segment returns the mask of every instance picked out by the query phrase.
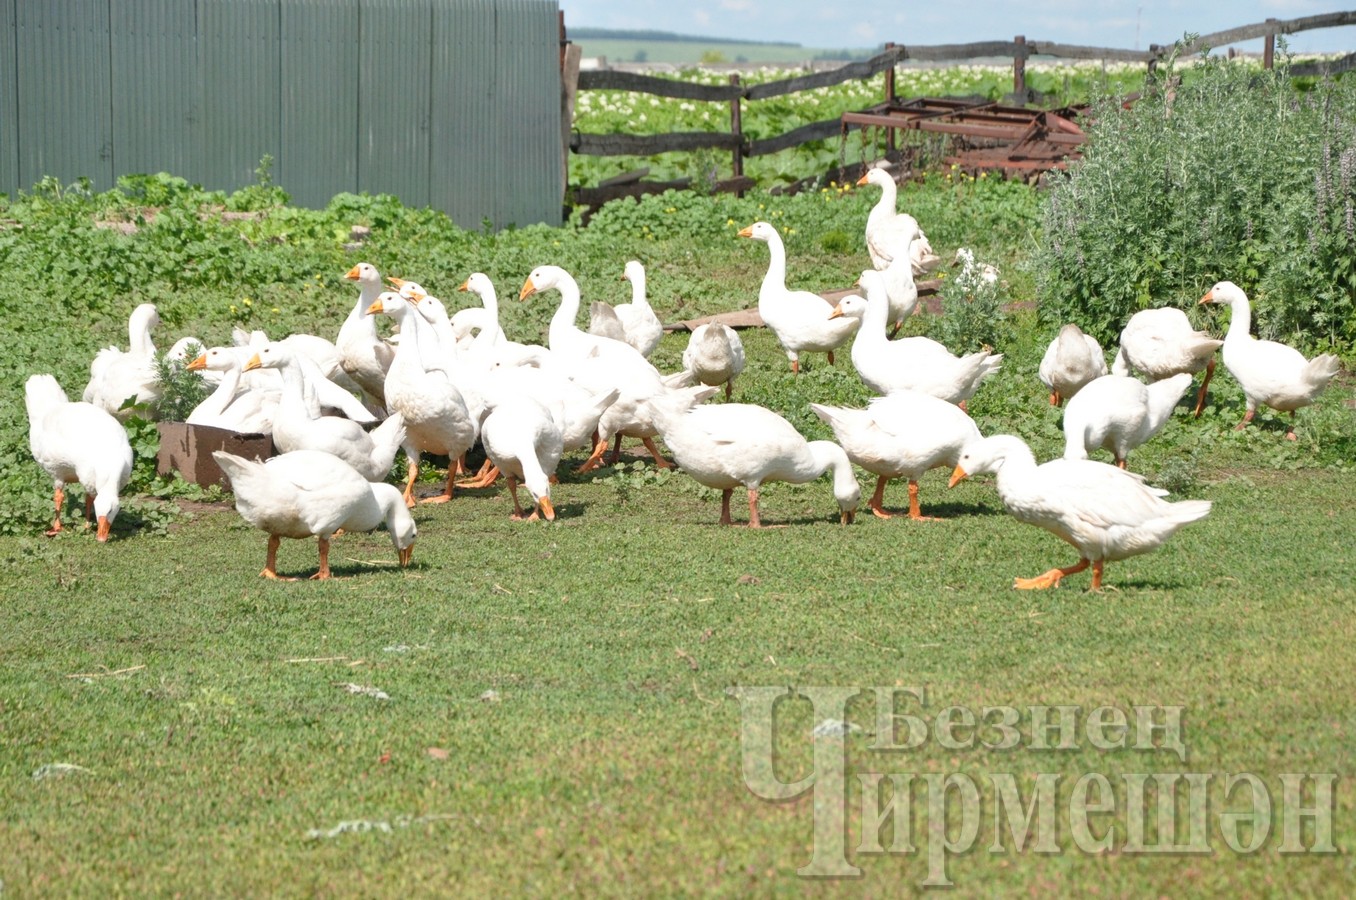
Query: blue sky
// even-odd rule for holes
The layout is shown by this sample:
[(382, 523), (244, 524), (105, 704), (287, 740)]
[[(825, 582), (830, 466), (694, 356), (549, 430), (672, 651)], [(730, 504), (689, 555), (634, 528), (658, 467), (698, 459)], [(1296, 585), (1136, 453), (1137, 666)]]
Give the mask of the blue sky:
[[(1344, 10), (1350, 5), (1304, 0), (1265, 0), (1258, 2), (1159, 0), (1024, 0), (978, 0), (953, 3), (884, 2), (839, 4), (822, 0), (558, 0), (567, 26), (659, 30), (698, 35), (792, 42), (816, 48), (870, 47), (889, 41), (927, 45), (1006, 39), (1021, 33), (1033, 40), (1144, 50), (1151, 43), (1170, 43), (1187, 32), (1210, 33), (1271, 18), (1290, 19)], [(1293, 52), (1356, 51), (1356, 27), (1298, 33), (1287, 38)], [(1261, 40), (1239, 45), (1242, 50), (1261, 51)]]

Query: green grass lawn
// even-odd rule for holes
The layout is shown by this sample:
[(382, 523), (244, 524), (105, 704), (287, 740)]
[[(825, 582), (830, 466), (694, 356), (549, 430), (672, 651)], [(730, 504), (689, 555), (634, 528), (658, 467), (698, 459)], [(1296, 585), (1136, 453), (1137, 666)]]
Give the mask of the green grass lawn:
[[(839, 527), (828, 480), (763, 491), (764, 531), (717, 527), (718, 494), (643, 466), (561, 479), (555, 524), (511, 522), (504, 488), (468, 491), (446, 506), (420, 506), (413, 565), (402, 571), (384, 533), (337, 538), (331, 557), (335, 581), (276, 584), (258, 578), (266, 542), (226, 504), (193, 506), (159, 537), (125, 515), (105, 546), (86, 531), (0, 538), (0, 880), (14, 895), (402, 895), (460, 890), (486, 894), (895, 894), (920, 891), (928, 872), (926, 797), (915, 796), (914, 854), (863, 854), (859, 773), (1013, 775), (1026, 798), (1039, 773), (1058, 773), (1057, 854), (994, 852), (993, 797), (986, 791), (974, 847), (946, 868), (962, 895), (1350, 895), (1353, 739), (1356, 729), (1356, 591), (1351, 576), (1356, 490), (1331, 448), (1351, 439), (1350, 384), (1338, 385), (1301, 416), (1300, 443), (1283, 442), (1284, 421), (1263, 414), (1260, 427), (1234, 434), (1242, 397), (1222, 369), (1208, 414), (1195, 422), (1182, 407), (1159, 441), (1131, 457), (1133, 467), (1215, 507), (1156, 553), (1107, 566), (1107, 593), (1088, 594), (1086, 573), (1047, 593), (1016, 592), (1011, 579), (1075, 561), (1061, 541), (1006, 515), (987, 476), (947, 490), (944, 471), (923, 480), (923, 510), (945, 521), (874, 520)], [(811, 795), (783, 804), (758, 799), (741, 778), (740, 704), (725, 693), (731, 686), (925, 687), (929, 722), (945, 707), (1079, 705), (1076, 750), (1034, 749), (1026, 716), (1017, 750), (945, 749), (935, 738), (907, 753), (871, 750), (876, 713), (867, 695), (849, 705), (849, 720), (864, 729), (844, 739), (848, 777), (846, 850), (863, 875), (841, 882), (797, 878), (811, 857)], [(1084, 774), (1209, 773), (1209, 855), (1084, 854), (1075, 846), (1066, 812), (1074, 783)], [(1047, 459), (1057, 445), (1059, 412), (1043, 405), (1031, 342), (971, 404), (982, 430), (1020, 430)], [(750, 368), (735, 397), (778, 405), (814, 428), (804, 398), (861, 396), (852, 371), (813, 360), (811, 373), (794, 382), (768, 336), (749, 332)], [(1282, 773), (1338, 773), (1331, 855), (1280, 855)], [(1186, 761), (1163, 749), (1098, 751), (1083, 737), (1082, 718), (1095, 707), (1182, 706)], [(1225, 775), (1248, 772), (1272, 789), (1273, 832), (1256, 854), (1233, 854), (1220, 837)], [(776, 774), (792, 782), (811, 770), (808, 703), (781, 709)], [(284, 542), (280, 571), (304, 576), (316, 570), (315, 543)], [(1124, 798), (1117, 813), (1093, 815), (1094, 833), (1127, 836)], [(660, 356), (675, 358), (684, 338), (668, 335)], [(348, 683), (383, 691), (389, 700), (348, 692)], [(57, 762), (83, 769), (35, 779)], [(892, 487), (887, 505), (906, 503), (903, 486)]]

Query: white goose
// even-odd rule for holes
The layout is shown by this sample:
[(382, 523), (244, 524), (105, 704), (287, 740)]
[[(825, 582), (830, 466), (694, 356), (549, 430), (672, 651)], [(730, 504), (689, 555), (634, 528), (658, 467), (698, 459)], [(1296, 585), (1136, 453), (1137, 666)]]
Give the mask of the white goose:
[(645, 267), (637, 260), (630, 260), (625, 264), (622, 278), (632, 284), (632, 299), (630, 303), (620, 304), (615, 307), (615, 312), (622, 324), (625, 334), (625, 340), (648, 359), (662, 340), (664, 327), (647, 300), (647, 279)]
[(1259, 340), (1250, 335), (1250, 306), (1246, 295), (1234, 282), (1222, 281), (1215, 284), (1199, 302), (1229, 304), (1232, 309), (1230, 324), (1223, 343), (1223, 357), (1225, 366), (1242, 387), (1246, 398), (1246, 414), (1235, 430), (1241, 430), (1252, 420), (1259, 404), (1290, 413), (1292, 421), (1286, 433), (1286, 439), (1296, 440), (1293, 421), (1296, 410), (1312, 404), (1340, 370), (1340, 361), (1334, 354), (1324, 354), (1307, 361), (1299, 351), (1278, 342)]
[(907, 517), (917, 520), (926, 519), (921, 513), (918, 498), (918, 479), (931, 468), (955, 466), (965, 446), (981, 439), (980, 431), (967, 413), (949, 402), (918, 391), (898, 391), (887, 396), (872, 399), (865, 411), (810, 403), (816, 415), (830, 426), (852, 462), (878, 476), (877, 488), (867, 504), (875, 516), (885, 519), (893, 517), (883, 507), (885, 487), (892, 478), (908, 479), (909, 505)]
[(328, 452), (342, 459), (369, 481), (382, 481), (388, 475), (396, 453), (406, 438), (403, 416), (396, 411), (369, 433), (356, 422), (343, 417), (314, 415), (306, 400), (305, 391), (306, 386), (302, 360), (287, 344), (277, 342), (263, 345), (244, 367), (251, 371), (261, 368), (279, 371), (283, 384), (272, 432), (275, 445), (283, 453), (307, 450)]
[(1066, 438), (1065, 459), (1087, 459), (1090, 452), (1100, 449), (1110, 451), (1118, 468), (1125, 468), (1128, 453), (1146, 442), (1159, 432), (1169, 419), (1175, 406), (1192, 382), (1191, 373), (1180, 373), (1172, 377), (1146, 385), (1129, 376), (1105, 375), (1090, 382), (1069, 402), (1064, 415), (1063, 426)]
[(1031, 579), (1015, 578), (1014, 587), (1021, 589), (1043, 589), (1057, 586), (1063, 577), (1093, 567), (1091, 590), (1101, 590), (1104, 562), (1120, 560), (1156, 549), (1182, 526), (1206, 516), (1212, 506), (1209, 501), (1191, 500), (1172, 503), (1161, 499), (1166, 492), (1147, 486), (1141, 477), (1104, 463), (1088, 460), (1056, 459), (1039, 466), (1027, 444), (1013, 435), (995, 435), (965, 448), (950, 480), (951, 487), (970, 475), (997, 472), (997, 491), (1007, 509), (1017, 520), (1046, 529), (1072, 545), (1080, 553), (1077, 564), (1053, 569)]
[(556, 517), (550, 496), (550, 478), (554, 473), (564, 450), (564, 436), (560, 423), (547, 407), (533, 398), (520, 395), (506, 399), (493, 407), (481, 425), (481, 440), (487, 456), (497, 469), (505, 474), (514, 505), (513, 520), (524, 519), (523, 510), (518, 497), (518, 482), (525, 484), (536, 506), (527, 519), (536, 520), (539, 514), (549, 521)]
[(1089, 382), (1108, 373), (1105, 357), (1100, 345), (1094, 337), (1085, 333), (1074, 323), (1064, 324), (1056, 337), (1048, 346), (1039, 365), (1038, 376), (1043, 384), (1050, 390), (1050, 405), (1057, 406), (1071, 398)]
[(228, 477), (237, 510), (246, 521), (269, 534), (265, 567), (259, 574), (268, 579), (293, 581), (276, 573), (276, 556), (282, 537), (305, 539), (314, 536), (318, 539), (319, 569), (312, 579), (330, 579), (329, 540), (337, 532), (369, 532), (384, 522), (403, 568), (410, 562), (417, 529), (399, 490), (390, 484), (370, 482), (341, 459), (322, 451), (305, 450), (281, 454), (263, 462), (248, 460), (221, 450), (211, 454)]
[(832, 471), (834, 494), (839, 506), (841, 523), (851, 524), (860, 500), (860, 490), (847, 455), (841, 447), (830, 441), (806, 441), (786, 419), (758, 405), (733, 403), (686, 408), (679, 402), (656, 402), (654, 415), (667, 446), (684, 471), (702, 485), (723, 491), (720, 524), (731, 525), (730, 505), (733, 489), (742, 485), (748, 490), (749, 526), (760, 527), (759, 492), (762, 485), (771, 481), (805, 483), (819, 478), (827, 469)]
[(379, 336), (375, 322), (369, 311), (384, 288), (379, 271), (370, 263), (359, 263), (351, 268), (344, 277), (359, 284), (360, 292), (353, 308), (342, 325), (335, 342), (342, 368), (360, 387), (373, 405), (384, 407), (384, 387), (386, 375), (394, 359), (394, 352), (391, 346)]
[(458, 462), (477, 439), (477, 422), (471, 419), (461, 393), (444, 372), (427, 368), (422, 358), (418, 331), (429, 327), (409, 303), (393, 292), (383, 292), (368, 310), (372, 314), (382, 313), (392, 316), (398, 323), (402, 336), (385, 383), (385, 393), (391, 410), (403, 414), (407, 437), (405, 447), (409, 463), (404, 495), (407, 504), (414, 505), (413, 487), (422, 453), (428, 452), (446, 455), (452, 460), (443, 494), (425, 499), (425, 503), (446, 502), (452, 499)]
[(725, 394), (727, 401), (732, 395), (734, 379), (743, 371), (745, 364), (745, 351), (737, 332), (729, 326), (716, 322), (710, 322), (698, 326), (692, 333), (682, 358), (683, 367), (699, 383), (711, 386), (725, 385)]
[(954, 356), (939, 342), (923, 337), (912, 337), (891, 341), (886, 337), (887, 301), (880, 273), (868, 269), (862, 272), (858, 283), (866, 290), (866, 299), (853, 295), (843, 298), (829, 316), (861, 320), (861, 327), (852, 345), (851, 354), (853, 363), (864, 383), (881, 395), (900, 390), (914, 390), (933, 395), (949, 402), (960, 404), (973, 396), (982, 380), (998, 371), (1003, 355), (979, 351), (960, 357)]
[(877, 167), (868, 170), (857, 182), (858, 187), (871, 184), (881, 188), (881, 196), (868, 215), (865, 231), (867, 249), (875, 269), (882, 270), (898, 260), (909, 259), (913, 276), (921, 275), (935, 268), (940, 261), (914, 217), (896, 210), (898, 188), (894, 178), (884, 169)]
[(832, 365), (834, 350), (846, 343), (857, 329), (858, 321), (851, 319), (835, 322), (828, 317), (828, 306), (823, 297), (808, 291), (792, 291), (786, 287), (786, 255), (781, 236), (771, 224), (760, 221), (741, 230), (738, 235), (767, 243), (770, 252), (769, 265), (760, 288), (758, 308), (760, 316), (784, 348), (793, 372), (799, 373), (799, 355), (803, 352), (826, 352)]
[(54, 536), (63, 530), (61, 518), (64, 504), (66, 483), (77, 482), (85, 489), (85, 515), (97, 519), (97, 540), (105, 543), (120, 509), (118, 494), (131, 477), (133, 455), (126, 432), (117, 419), (103, 409), (86, 402), (71, 402), (52, 375), (32, 375), (25, 384), (25, 397), (29, 428), (30, 449), (36, 461), (54, 479), (54, 526), (44, 534)]
[(1119, 346), (1111, 368), (1111, 374), (1128, 375), (1137, 372), (1151, 381), (1158, 381), (1184, 372), (1194, 374), (1204, 369), (1206, 373), (1198, 392), (1194, 413), (1198, 418), (1203, 410), (1208, 387), (1216, 366), (1215, 355), (1223, 341), (1211, 337), (1209, 332), (1194, 330), (1184, 311), (1176, 308), (1166, 307), (1139, 311), (1134, 314), (1120, 334)]
[(599, 440), (579, 471), (588, 471), (600, 465), (607, 443), (615, 436), (614, 460), (618, 454), (622, 436), (639, 437), (660, 468), (671, 467), (652, 440), (657, 433), (650, 402), (668, 395), (670, 387), (651, 364), (629, 344), (581, 332), (575, 323), (581, 301), (578, 285), (570, 274), (558, 266), (545, 265), (535, 268), (525, 281), (520, 293), (520, 301), (538, 292), (554, 289), (559, 291), (561, 299), (549, 327), (549, 345), (552, 358), (570, 378), (597, 397), (616, 389), (620, 395), (604, 412), (598, 423)]
[(616, 311), (613, 307), (602, 301), (592, 301), (590, 305), (590, 315), (589, 334), (619, 341), (626, 342), (627, 338), (626, 329)]
[(214, 372), (219, 379), (213, 392), (191, 411), (186, 420), (189, 424), (213, 426), (247, 434), (271, 433), (279, 402), (279, 390), (242, 388), (241, 381), (244, 367), (234, 348), (216, 347), (210, 348), (193, 359), (186, 367), (189, 371)]
[(500, 363), (507, 365), (519, 365), (534, 352), (529, 346), (508, 339), (500, 324), (497, 294), (492, 281), (484, 272), (473, 272), (457, 290), (473, 292), (481, 299), (484, 315), (484, 320), (470, 348), (471, 354), (489, 365)]
[(99, 351), (90, 365), (90, 378), (83, 392), (83, 400), (100, 408), (122, 421), (132, 416), (132, 410), (123, 408), (124, 403), (132, 398), (136, 404), (153, 404), (160, 398), (160, 387), (156, 367), (156, 351), (150, 332), (161, 323), (155, 304), (143, 303), (136, 307), (130, 316), (128, 325), (129, 351), (123, 351), (111, 345)]

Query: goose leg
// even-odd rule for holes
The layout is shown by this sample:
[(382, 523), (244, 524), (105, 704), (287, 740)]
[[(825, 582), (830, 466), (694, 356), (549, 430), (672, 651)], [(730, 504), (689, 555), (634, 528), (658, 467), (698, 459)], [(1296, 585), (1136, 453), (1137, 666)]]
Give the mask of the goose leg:
[(519, 521), (524, 518), (523, 510), (520, 504), (518, 493), (518, 480), (512, 475), (508, 475), (506, 479), (513, 502), (514, 510), (510, 520)]
[(1255, 407), (1249, 407), (1246, 411), (1245, 415), (1242, 421), (1236, 426), (1234, 430), (1241, 431), (1252, 421), (1255, 415)]
[(1104, 560), (1098, 560), (1092, 563), (1092, 578), (1090, 590), (1100, 593), (1102, 586), (1102, 580)]
[(792, 357), (790, 363), (791, 370), (793, 374), (799, 374), (800, 369), (799, 364), (798, 358)]
[(318, 536), (319, 566), (319, 570), (315, 575), (311, 576), (311, 580), (327, 580), (331, 578), (331, 574), (328, 561), (330, 539), (324, 536)]
[(729, 379), (725, 384), (725, 396), (727, 401), (731, 400), (732, 394), (733, 379)]
[(622, 434), (618, 433), (615, 437), (614, 445), (606, 463), (613, 466), (619, 462), (622, 442)]
[[(1014, 588), (1025, 590), (1055, 588), (1064, 576), (1083, 571), (1090, 565), (1090, 560), (1082, 557), (1077, 564), (1062, 568), (1054, 568), (1034, 578), (1015, 578), (1013, 584)], [(1101, 564), (1100, 560), (1096, 565), (1100, 568)]]
[(1285, 436), (1287, 440), (1296, 441), (1297, 437), (1295, 431), (1295, 421), (1296, 411), (1290, 410), (1291, 423)]
[(408, 459), (407, 476), (403, 496), (407, 507), (413, 508), (416, 503), (413, 492), (413, 485), (417, 477), (419, 468), (419, 456), (410, 456)]
[(278, 575), (276, 571), (276, 557), (281, 538), (277, 535), (270, 535), (267, 546), (266, 567), (261, 571), (260, 576), (273, 580), (294, 581), (297, 579)]
[(55, 516), (52, 528), (44, 533), (48, 537), (54, 536), (60, 533), (63, 529), (61, 518), (61, 514), (65, 498), (64, 485), (59, 482), (55, 485), (54, 496)]
[(426, 498), (419, 502), (427, 504), (434, 503), (444, 503), (448, 502), (453, 498), (455, 478), (455, 475), (459, 468), (458, 464), (454, 463), (449, 467), (444, 493)]
[(909, 507), (908, 518), (919, 521), (935, 521), (936, 517), (925, 516), (921, 514), (921, 510), (918, 499), (919, 489), (917, 480), (910, 480), (908, 485), (909, 495)]
[(87, 520), (91, 520), (95, 518), (94, 511), (94, 497), (93, 493), (87, 491), (84, 496), (85, 512), (85, 517)]
[(1216, 360), (1212, 357), (1208, 362), (1204, 373), (1206, 373), (1198, 393), (1197, 401), (1194, 412), (1195, 417), (1199, 418), (1203, 410), (1207, 393), (1208, 385), (1214, 373), (1216, 365)]
[(753, 528), (761, 528), (761, 524), (758, 505), (759, 497), (759, 491), (755, 488), (748, 488), (748, 495), (749, 509), (750, 515), (749, 526)]
[(733, 489), (724, 489), (722, 492), (722, 503), (721, 516), (719, 524), (728, 526), (732, 524), (730, 509), (730, 505), (733, 491)]
[(579, 473), (584, 473), (592, 470), (600, 465), (602, 457), (608, 446), (608, 442), (606, 438), (599, 438), (595, 444), (594, 448), (591, 454), (580, 467), (576, 471)]
[(867, 504), (875, 516), (882, 519), (888, 519), (893, 516), (883, 509), (883, 499), (885, 487), (890, 479), (886, 475), (879, 476), (875, 491)]
[(658, 468), (663, 469), (669, 469), (674, 468), (674, 464), (666, 459), (660, 452), (650, 437), (644, 437), (641, 441), (645, 447), (652, 455)]
[(827, 359), (830, 366), (834, 365), (835, 361), (834, 352), (832, 351), (827, 351)]
[(497, 478), (497, 471), (491, 461), (487, 458), (474, 476), (462, 480), (457, 483), (464, 487), (483, 487), (488, 486), (486, 479), (490, 471), (495, 470), (495, 477)]

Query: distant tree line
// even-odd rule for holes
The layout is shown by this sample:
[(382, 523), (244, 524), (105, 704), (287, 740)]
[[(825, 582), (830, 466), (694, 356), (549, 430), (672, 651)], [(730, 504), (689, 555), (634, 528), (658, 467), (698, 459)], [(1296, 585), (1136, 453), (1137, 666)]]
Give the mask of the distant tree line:
[(684, 35), (668, 32), (652, 30), (620, 30), (580, 27), (574, 27), (569, 30), (570, 39), (597, 39), (715, 44), (759, 45), (783, 47), (799, 47), (803, 45), (793, 42), (759, 41), (742, 39)]

